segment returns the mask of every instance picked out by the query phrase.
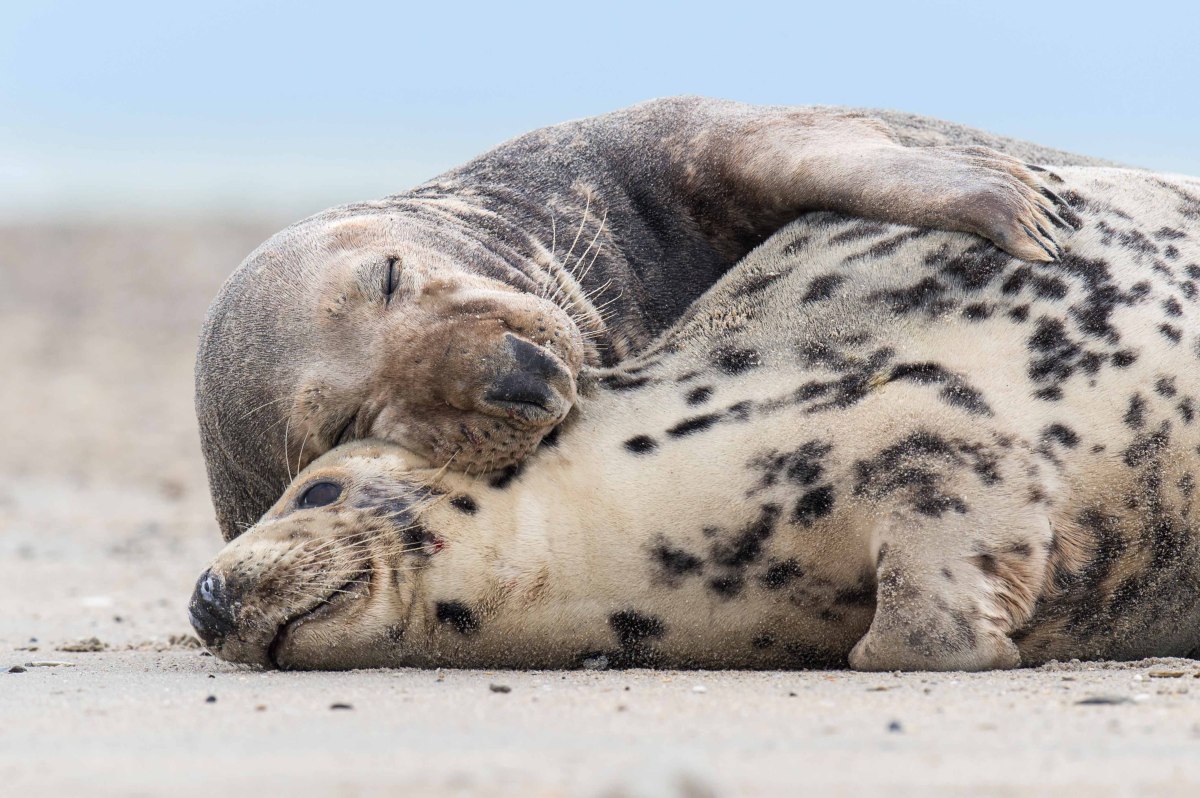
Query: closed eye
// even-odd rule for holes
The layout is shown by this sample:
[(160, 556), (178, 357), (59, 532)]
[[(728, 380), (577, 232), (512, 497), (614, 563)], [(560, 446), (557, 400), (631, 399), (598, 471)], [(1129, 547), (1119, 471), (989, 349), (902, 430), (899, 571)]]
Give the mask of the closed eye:
[(393, 257), (387, 259), (385, 267), (384, 282), (384, 287), (385, 305), (389, 304), (392, 297), (397, 289), (399, 282), (399, 276), (400, 262), (399, 258)]

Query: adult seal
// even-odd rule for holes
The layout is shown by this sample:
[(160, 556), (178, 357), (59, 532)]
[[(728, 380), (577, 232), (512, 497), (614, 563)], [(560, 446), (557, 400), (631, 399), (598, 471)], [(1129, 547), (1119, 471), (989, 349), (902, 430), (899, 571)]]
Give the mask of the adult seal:
[[(1057, 257), (1055, 196), (1023, 161), (1062, 165), (1090, 161), (937, 122), (827, 108), (760, 107), (699, 98), (673, 98), (531, 132), (402, 195), (330, 209), (281, 231), (249, 256), (226, 282), (210, 309), (201, 338), (196, 367), (196, 407), (216, 515), (227, 540), (256, 520), (281, 494), (292, 474), (341, 441), (369, 437), (391, 440), (437, 463), (477, 473), (518, 463), (566, 416), (575, 398), (574, 376), (583, 364), (610, 365), (645, 346), (744, 254), (789, 220), (809, 210), (835, 210), (879, 220), (977, 233), (1024, 260), (1047, 261)], [(983, 144), (1002, 145), (1013, 157)]]

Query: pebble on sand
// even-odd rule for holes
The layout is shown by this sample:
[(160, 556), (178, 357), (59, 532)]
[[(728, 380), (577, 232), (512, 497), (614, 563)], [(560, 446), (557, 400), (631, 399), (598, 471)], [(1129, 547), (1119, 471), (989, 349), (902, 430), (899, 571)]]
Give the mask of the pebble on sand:
[(1113, 695), (1097, 695), (1087, 697), (1074, 703), (1078, 705), (1113, 705), (1134, 703), (1133, 699), (1125, 696)]

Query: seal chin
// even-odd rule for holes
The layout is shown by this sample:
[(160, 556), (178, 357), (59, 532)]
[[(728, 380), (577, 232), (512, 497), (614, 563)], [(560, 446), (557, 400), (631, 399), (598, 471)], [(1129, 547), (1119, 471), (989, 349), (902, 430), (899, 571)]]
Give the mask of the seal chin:
[(298, 637), (321, 636), (321, 627), (330, 622), (336, 623), (358, 601), (370, 594), (373, 569), (368, 565), (332, 592), (325, 599), (306, 611), (286, 619), (279, 624), (274, 636), (265, 647), (265, 662), (280, 671), (299, 667), (289, 656), (289, 649), (294, 649)]
[(189, 614), (194, 628), (211, 653), (229, 662), (280, 668), (295, 667), (285, 655), (300, 629), (304, 629), (303, 637), (310, 638), (314, 632), (320, 637), (323, 628), (328, 633), (328, 625), (343, 622), (361, 600), (370, 594), (373, 568), (368, 564), (323, 598), (287, 616), (273, 609), (270, 602), (254, 595), (254, 582), (243, 582), (252, 588), (247, 593), (239, 591), (210, 569), (201, 575), (189, 607)]

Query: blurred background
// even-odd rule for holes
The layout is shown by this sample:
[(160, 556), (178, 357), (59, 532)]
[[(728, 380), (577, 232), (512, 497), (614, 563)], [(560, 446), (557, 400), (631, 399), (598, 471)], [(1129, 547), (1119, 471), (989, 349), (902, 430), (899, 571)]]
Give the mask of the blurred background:
[(9, 217), (209, 211), (299, 216), (337, 203), (395, 193), (525, 130), (663, 95), (694, 93), (765, 103), (877, 106), (934, 115), (1051, 145), (1160, 170), (1200, 173), (1200, 13), (1193, 4), (1076, 2), (753, 2), (437, 3), (371, 2), (79, 2), (5, 0), (0, 36), (0, 204)]
[(398, 192), (525, 130), (663, 95), (695, 93), (762, 103), (879, 106), (929, 114), (1076, 151), (1155, 169), (1200, 173), (1199, 11), (1187, 3), (906, 2), (568, 3), (228, 2), (74, 2), (2, 0), (0, 9), (0, 439), (0, 641), (99, 635), (107, 642), (131, 642), (187, 628), (182, 608), (195, 575), (219, 542), (211, 516), (191, 407), (191, 367), (196, 335), (209, 300), (236, 263), (275, 229), (326, 206)]

